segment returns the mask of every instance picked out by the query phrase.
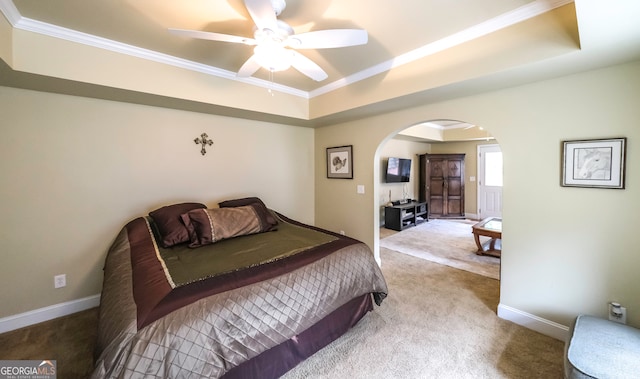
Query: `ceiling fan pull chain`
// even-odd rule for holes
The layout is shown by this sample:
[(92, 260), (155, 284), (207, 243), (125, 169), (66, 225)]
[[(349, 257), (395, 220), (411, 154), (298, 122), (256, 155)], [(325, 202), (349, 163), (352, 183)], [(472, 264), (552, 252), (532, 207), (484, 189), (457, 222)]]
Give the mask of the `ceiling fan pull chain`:
[(268, 89), (269, 94), (271, 94), (271, 96), (274, 96), (274, 91), (273, 93), (272, 89), (274, 82), (274, 72), (273, 70), (269, 70), (269, 80), (271, 84), (271, 85)]

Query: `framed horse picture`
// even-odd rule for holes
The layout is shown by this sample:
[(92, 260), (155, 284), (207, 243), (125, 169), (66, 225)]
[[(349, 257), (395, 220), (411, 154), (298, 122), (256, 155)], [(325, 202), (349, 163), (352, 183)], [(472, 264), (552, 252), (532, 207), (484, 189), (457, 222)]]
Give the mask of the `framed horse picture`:
[(607, 139), (575, 140), (562, 142), (563, 151), (561, 186), (578, 187), (624, 189), (625, 183), (626, 143), (626, 138), (611, 138)]

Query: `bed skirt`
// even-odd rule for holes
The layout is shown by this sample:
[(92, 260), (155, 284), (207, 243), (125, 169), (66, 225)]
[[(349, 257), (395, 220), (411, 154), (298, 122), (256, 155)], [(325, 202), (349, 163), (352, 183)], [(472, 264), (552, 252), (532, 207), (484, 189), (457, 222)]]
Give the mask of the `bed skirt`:
[(250, 360), (235, 367), (226, 373), (222, 378), (226, 379), (261, 378), (265, 379), (278, 378), (309, 357), (341, 336), (358, 323), (367, 313), (373, 309), (371, 293), (355, 298), (340, 307), (300, 334), (264, 352)]

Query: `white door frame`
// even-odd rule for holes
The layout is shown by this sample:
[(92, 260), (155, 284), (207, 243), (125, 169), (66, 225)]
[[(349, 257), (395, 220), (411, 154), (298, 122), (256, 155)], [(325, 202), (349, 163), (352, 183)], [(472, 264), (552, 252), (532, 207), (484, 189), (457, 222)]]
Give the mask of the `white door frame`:
[[(501, 151), (499, 144), (483, 144), (481, 145), (477, 145), (477, 174), (478, 176), (476, 181), (477, 197), (477, 207), (476, 211), (477, 215), (480, 219), (487, 217), (486, 213), (485, 211), (485, 215), (481, 215), (481, 206), (482, 202), (481, 200), (482, 196), (481, 191), (481, 185), (484, 185), (484, 173), (483, 168), (484, 157), (481, 155), (482, 149), (491, 148), (496, 148)], [(501, 217), (502, 215), (498, 215)]]

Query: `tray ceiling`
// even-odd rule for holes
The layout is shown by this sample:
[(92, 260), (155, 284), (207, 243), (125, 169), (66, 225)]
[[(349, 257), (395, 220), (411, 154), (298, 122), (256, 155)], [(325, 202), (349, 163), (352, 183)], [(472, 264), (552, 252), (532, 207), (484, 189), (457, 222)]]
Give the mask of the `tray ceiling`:
[[(329, 75), (328, 79), (318, 83), (292, 69), (269, 76), (263, 68), (252, 79), (236, 78), (235, 73), (252, 53), (252, 47), (240, 44), (191, 39), (169, 34), (168, 28), (190, 29), (252, 37), (253, 23), (241, 0), (192, 0), (180, 1), (158, 0), (15, 0), (0, 2), (0, 9), (14, 30), (21, 30), (161, 63), (242, 84), (246, 92), (246, 85), (272, 89), (308, 101), (310, 107), (299, 116), (276, 110), (238, 106), (231, 100), (227, 102), (176, 93), (157, 91), (155, 95), (232, 109), (242, 109), (304, 120), (320, 119), (349, 112), (355, 117), (359, 111), (371, 113), (372, 105), (381, 110), (397, 108), (398, 98), (406, 105), (424, 98), (427, 92), (448, 86), (489, 77), (532, 63), (582, 49), (576, 13), (571, 0), (459, 0), (453, 1), (429, 0), (390, 2), (363, 0), (340, 1), (336, 0), (288, 0), (286, 8), (279, 17), (291, 25), (296, 33), (333, 28), (361, 28), (367, 30), (370, 39), (366, 45), (333, 49), (299, 51), (321, 66)], [(127, 89), (121, 83), (90, 79), (92, 66), (87, 63), (85, 77), (78, 74), (57, 75), (53, 68), (26, 69), (4, 59), (11, 69), (57, 78), (108, 86), (136, 92), (135, 82)], [(141, 85), (138, 92), (154, 94), (147, 86)], [(353, 104), (341, 106), (345, 99), (356, 98)], [(211, 85), (219, 88), (223, 82), (212, 80)], [(104, 67), (96, 67), (96, 75), (104, 72)], [(14, 50), (20, 41), (13, 36)], [(229, 83), (229, 91), (237, 90)]]

